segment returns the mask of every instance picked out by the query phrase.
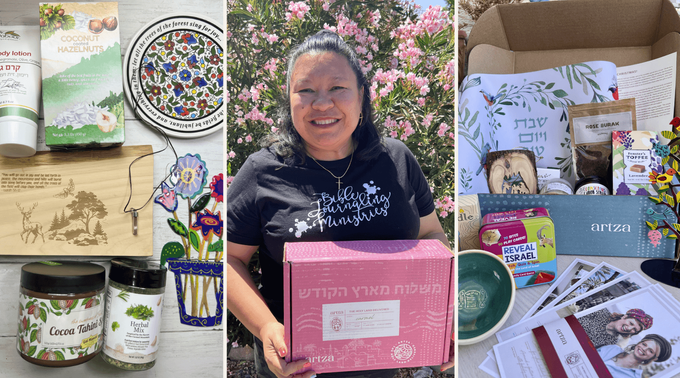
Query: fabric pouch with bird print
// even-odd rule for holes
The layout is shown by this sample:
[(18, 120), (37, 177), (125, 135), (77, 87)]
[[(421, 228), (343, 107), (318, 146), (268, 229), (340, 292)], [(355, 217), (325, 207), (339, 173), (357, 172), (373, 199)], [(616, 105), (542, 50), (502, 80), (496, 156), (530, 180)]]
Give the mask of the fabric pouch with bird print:
[(627, 131), (636, 130), (635, 99), (625, 99), (611, 102), (581, 104), (568, 107), (571, 139), (572, 157), (577, 180), (584, 177), (597, 176), (608, 179), (610, 175), (612, 131)]

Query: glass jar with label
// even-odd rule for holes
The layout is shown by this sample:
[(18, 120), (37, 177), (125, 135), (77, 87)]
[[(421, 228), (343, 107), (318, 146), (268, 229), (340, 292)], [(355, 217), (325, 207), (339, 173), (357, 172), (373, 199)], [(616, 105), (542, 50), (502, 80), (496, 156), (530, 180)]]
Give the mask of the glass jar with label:
[(102, 358), (110, 364), (126, 370), (147, 370), (155, 365), (159, 343), (164, 290), (167, 269), (156, 262), (151, 262), (122, 258), (112, 259), (107, 293), (106, 312)]
[(101, 349), (102, 344), (101, 337), (104, 313), (103, 295), (106, 277), (105, 268), (99, 265), (81, 262), (36, 262), (22, 266), (18, 318), (17, 349), (22, 358), (34, 364), (51, 367), (65, 367), (83, 363), (93, 358)]
[(604, 178), (597, 176), (590, 176), (579, 179), (576, 183), (575, 186), (575, 195), (610, 195), (611, 193), (608, 182)]

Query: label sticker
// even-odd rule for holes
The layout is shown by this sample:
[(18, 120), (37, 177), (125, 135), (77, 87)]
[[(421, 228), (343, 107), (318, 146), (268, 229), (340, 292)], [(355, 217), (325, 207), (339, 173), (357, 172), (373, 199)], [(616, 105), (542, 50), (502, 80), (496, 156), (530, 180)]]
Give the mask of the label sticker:
[(395, 300), (382, 301), (329, 304), (324, 304), (322, 309), (323, 317), (323, 341), (345, 340), (349, 339), (396, 336), (399, 334), (400, 300)]

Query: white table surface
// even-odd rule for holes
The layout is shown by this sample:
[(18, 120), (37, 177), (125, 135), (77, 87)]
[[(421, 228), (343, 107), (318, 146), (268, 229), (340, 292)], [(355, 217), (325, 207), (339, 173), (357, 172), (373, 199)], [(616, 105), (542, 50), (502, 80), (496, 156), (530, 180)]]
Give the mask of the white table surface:
[[(494, 335), (476, 344), (458, 347), (458, 377), (465, 378), (472, 378), (476, 377), (489, 378), (488, 374), (478, 368), (487, 356), (487, 352), (498, 342)], [(626, 272), (638, 271), (653, 284), (658, 283), (642, 272), (639, 265), (647, 259), (635, 258), (588, 256), (558, 255), (558, 274), (562, 273), (576, 257), (593, 263), (598, 264), (604, 261)], [(515, 303), (511, 315), (501, 329), (504, 329), (519, 322), (526, 313), (550, 287), (550, 285), (542, 285), (534, 287), (516, 290)], [(680, 289), (663, 284), (663, 288), (669, 292), (675, 298), (680, 300)]]
[[(0, 303), (4, 303), (0, 308), (0, 377), (34, 377), (47, 376), (51, 378), (70, 377), (186, 377), (199, 376), (203, 378), (220, 377), (224, 375), (223, 326), (204, 329), (180, 324), (174, 284), (174, 274), (168, 272), (159, 352), (155, 368), (142, 372), (128, 372), (109, 365), (98, 356), (86, 363), (73, 367), (56, 369), (37, 366), (23, 360), (17, 352), (15, 341), (19, 291), (20, 267), (26, 263), (45, 259), (37, 257), (0, 256)], [(220, 25), (224, 25), (223, 0), (157, 0), (145, 1), (119, 0), (119, 20), (122, 54), (126, 52), (131, 39), (143, 26), (156, 17), (175, 12), (189, 12), (208, 16)], [(208, 166), (210, 177), (224, 171), (223, 151), (224, 136), (221, 130), (206, 137), (195, 139), (171, 139), (179, 156), (189, 153), (199, 153)], [(38, 24), (38, 0), (1, 0), (0, 25)], [(164, 147), (164, 142), (152, 130), (137, 119), (126, 100), (126, 145), (152, 145), (154, 152)], [(167, 215), (159, 205), (148, 204), (154, 206), (153, 237), (153, 260), (160, 261), (160, 251), (165, 242), (176, 239), (166, 222)], [(174, 157), (169, 150), (154, 156), (154, 184), (159, 183), (174, 162)], [(76, 259), (99, 263), (109, 268), (109, 258), (68, 258), (72, 260)], [(41, 116), (39, 125), (44, 136), (44, 123)]]

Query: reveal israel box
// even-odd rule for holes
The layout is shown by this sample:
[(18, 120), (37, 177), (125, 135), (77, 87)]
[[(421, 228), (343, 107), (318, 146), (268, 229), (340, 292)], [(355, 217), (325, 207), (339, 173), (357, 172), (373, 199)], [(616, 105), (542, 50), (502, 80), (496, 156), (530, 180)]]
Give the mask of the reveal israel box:
[(287, 361), (309, 358), (315, 372), (320, 373), (439, 365), (449, 360), (449, 342), (452, 329), (454, 306), (453, 273), (454, 266), (453, 253), (438, 240), (402, 240), (398, 241), (366, 241), (286, 243), (284, 259), (284, 319), (288, 349)]

